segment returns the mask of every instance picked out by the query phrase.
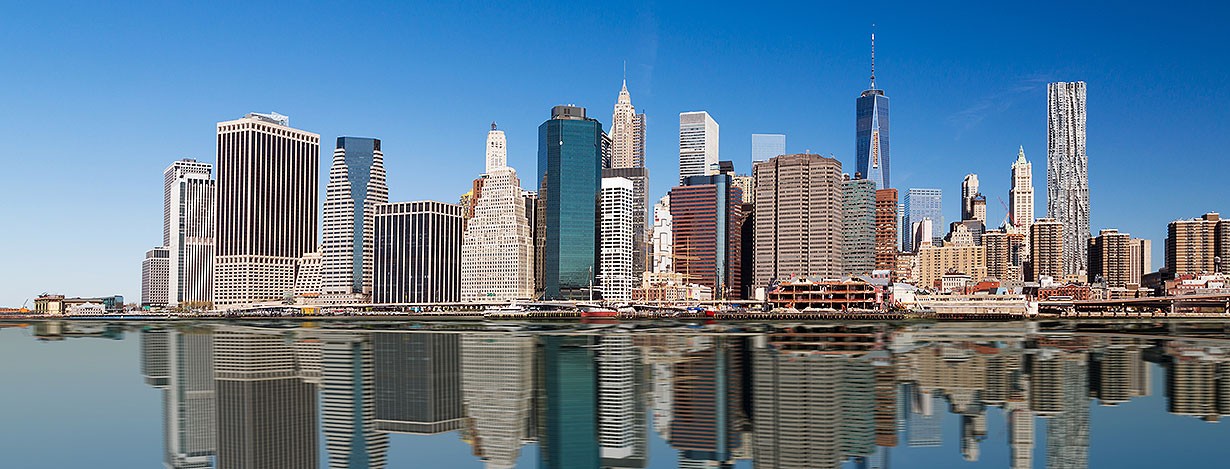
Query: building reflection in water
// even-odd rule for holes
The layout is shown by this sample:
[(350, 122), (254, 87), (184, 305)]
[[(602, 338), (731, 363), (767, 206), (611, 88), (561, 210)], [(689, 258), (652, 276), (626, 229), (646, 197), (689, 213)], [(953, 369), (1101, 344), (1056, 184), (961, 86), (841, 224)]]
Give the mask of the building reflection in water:
[[(667, 443), (675, 454), (653, 454), (679, 467), (723, 468), (748, 459), (761, 469), (833, 467), (889, 468), (899, 447), (943, 447), (944, 415), (957, 416), (959, 441), (953, 443), (964, 460), (979, 461), (989, 433), (1007, 434), (1009, 467), (1068, 468), (1088, 468), (1091, 405), (1116, 406), (1151, 394), (1149, 361), (1162, 366), (1169, 412), (1214, 422), (1230, 413), (1230, 354), (1224, 334), (1161, 337), (1123, 331), (1040, 331), (1031, 323), (919, 325), (855, 324), (688, 328), (527, 330), (517, 326), (462, 331), (450, 326), (399, 331), (396, 324), (372, 324), (370, 330), (340, 327), (274, 328), (200, 325), (141, 330), (141, 370), (145, 383), (162, 391), (166, 468), (317, 468), (322, 434), (330, 468), (385, 467), (390, 433), (423, 435), (453, 432), (472, 449), (468, 457), (494, 469), (515, 467), (525, 445), (538, 444), (538, 468), (644, 468), (650, 466), (649, 441), (656, 436)], [(997, 407), (1007, 428), (988, 429), (987, 412)], [(1035, 435), (1037, 418), (1045, 419), (1045, 435)], [(1034, 452), (1037, 439), (1045, 438), (1045, 455)], [(64, 337), (86, 337), (61, 328)]]

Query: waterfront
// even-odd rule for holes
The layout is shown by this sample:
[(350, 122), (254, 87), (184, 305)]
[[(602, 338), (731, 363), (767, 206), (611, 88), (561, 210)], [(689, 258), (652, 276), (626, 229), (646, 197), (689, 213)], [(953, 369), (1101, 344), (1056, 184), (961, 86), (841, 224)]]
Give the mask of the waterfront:
[(1230, 432), (1220, 419), (1230, 414), (1230, 328), (1221, 322), (1005, 323), (722, 323), (640, 322), (627, 324), (341, 321), (156, 322), (51, 321), (1, 324), (0, 413), (11, 430), (0, 441), (0, 467), (53, 467), (268, 467), (271, 460), (292, 467), (683, 467), (1109, 467), (1208, 466), (1230, 454), (1223, 444)]

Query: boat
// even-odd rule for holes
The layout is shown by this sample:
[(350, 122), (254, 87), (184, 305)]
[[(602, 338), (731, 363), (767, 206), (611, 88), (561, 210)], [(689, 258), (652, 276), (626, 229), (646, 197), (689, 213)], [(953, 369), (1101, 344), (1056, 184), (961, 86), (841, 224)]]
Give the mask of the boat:
[(596, 304), (578, 304), (577, 307), (581, 314), (581, 318), (612, 318), (617, 317), (619, 313), (616, 309)]
[(509, 305), (488, 306), (485, 310), (486, 313), (505, 313), (524, 312), (525, 308), (521, 306), (514, 304), (507, 304)]

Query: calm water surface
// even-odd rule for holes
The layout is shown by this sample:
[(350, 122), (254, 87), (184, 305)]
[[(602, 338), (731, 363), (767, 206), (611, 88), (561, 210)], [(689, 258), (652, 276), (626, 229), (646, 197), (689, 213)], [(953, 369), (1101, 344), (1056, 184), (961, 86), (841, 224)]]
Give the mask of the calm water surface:
[(1230, 410), (1230, 326), (1205, 323), (1163, 323), (1126, 326), (1022, 323), (693, 325), (669, 323), (618, 325), (369, 322), (163, 323), (40, 322), (0, 324), (0, 468), (360, 468), (365, 467), (688, 468), (1222, 467), (1230, 457)]

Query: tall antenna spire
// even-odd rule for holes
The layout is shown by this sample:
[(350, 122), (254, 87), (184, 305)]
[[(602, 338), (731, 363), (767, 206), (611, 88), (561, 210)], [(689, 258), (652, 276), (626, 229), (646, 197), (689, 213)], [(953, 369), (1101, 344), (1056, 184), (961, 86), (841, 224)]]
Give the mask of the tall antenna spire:
[(625, 59), (623, 62), (623, 83), (626, 88), (626, 67), (627, 63)]
[(872, 25), (871, 40), (871, 70), (870, 81), (871, 79), (870, 89), (876, 89), (875, 82), (875, 41), (874, 30), (875, 24)]

